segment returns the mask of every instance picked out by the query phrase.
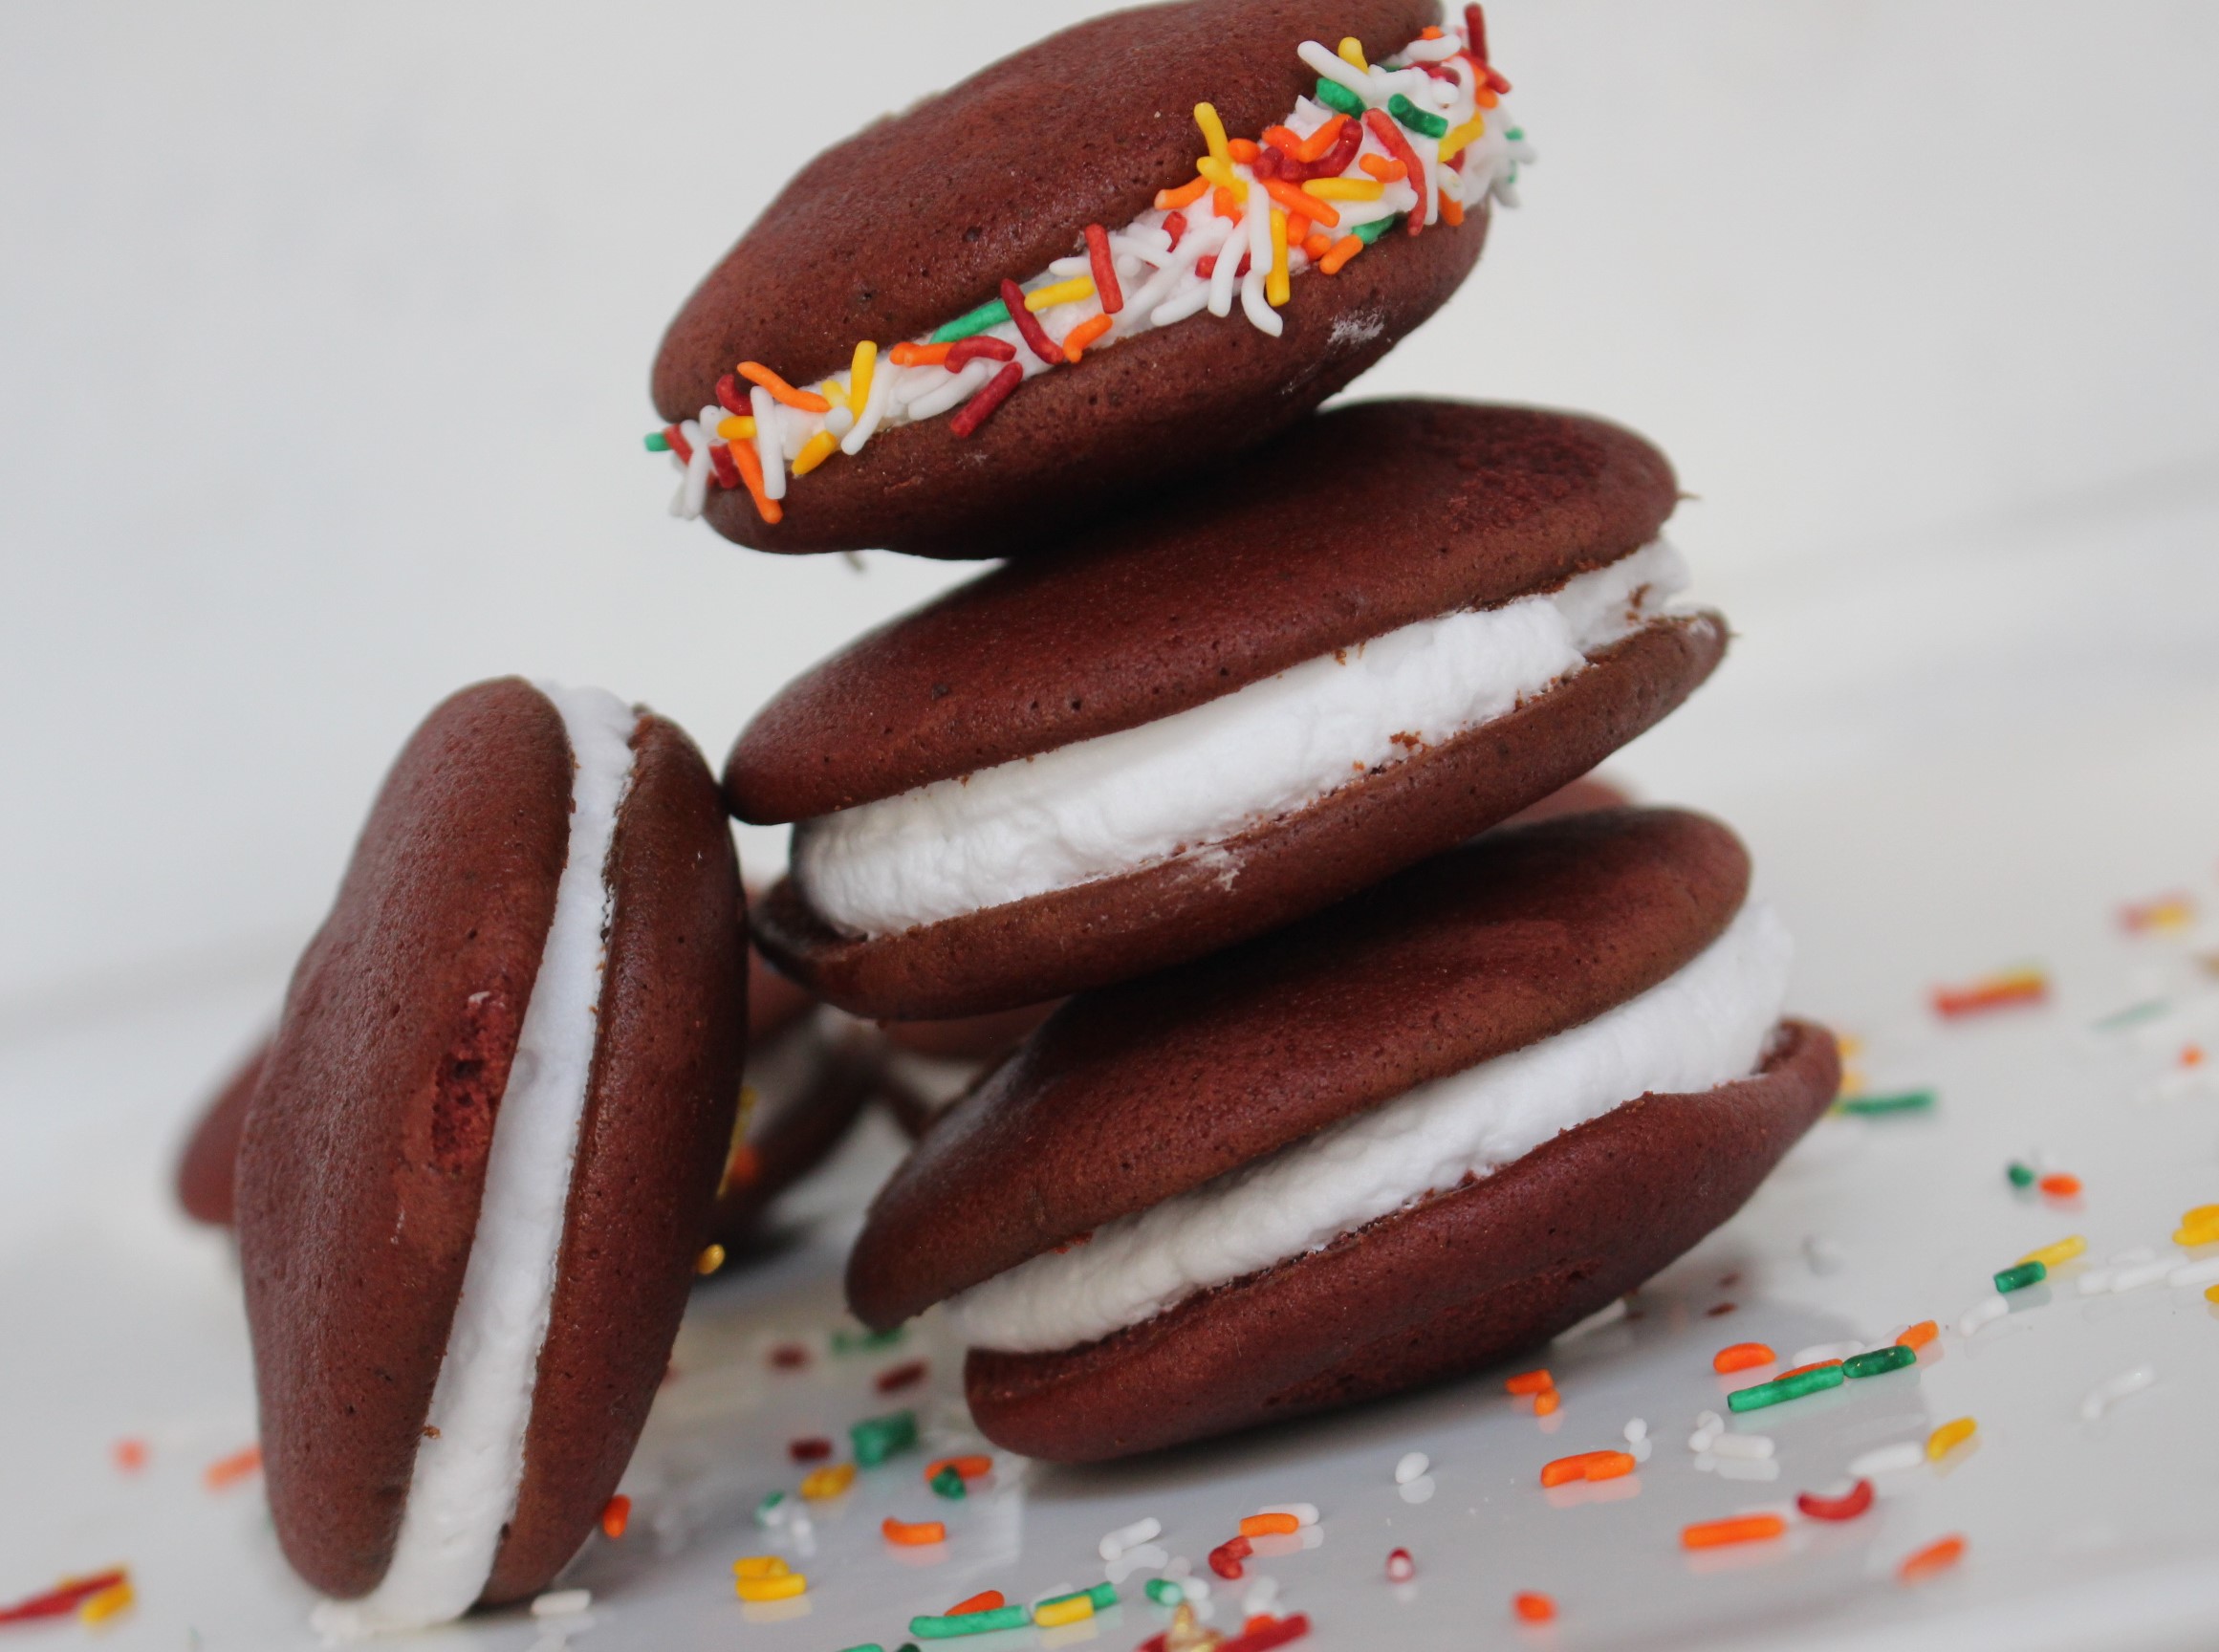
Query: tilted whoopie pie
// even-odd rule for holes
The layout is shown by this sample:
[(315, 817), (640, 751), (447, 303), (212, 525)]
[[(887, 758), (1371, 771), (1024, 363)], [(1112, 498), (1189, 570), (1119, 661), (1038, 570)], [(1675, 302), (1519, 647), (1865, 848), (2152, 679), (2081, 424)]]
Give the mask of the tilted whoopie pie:
[(1056, 557), (1011, 562), (862, 638), (783, 688), (738, 737), (724, 772), (732, 810), (751, 822), (796, 821), (790, 873), (751, 914), (771, 959), (835, 1004), (878, 1018), (957, 1016), (1038, 1001), (1169, 965), (1280, 924), (1493, 825), (1569, 782), (1672, 709), (1718, 663), (1727, 640), (1721, 618), (1668, 608), (1686, 570), (1659, 533), (1678, 495), (1664, 457), (1625, 429), (1577, 415), (1447, 402), (1359, 402), (1319, 416), (1222, 476), (1096, 528)]
[(228, 1228), (234, 1220), (235, 1199), (234, 1164), (248, 1107), (268, 1059), (268, 1040), (263, 1041), (230, 1074), (206, 1104), (180, 1155), (174, 1178), (178, 1203), (194, 1221)]
[(463, 689), (433, 711), (401, 753), (372, 810), (331, 913), (297, 966), (237, 1157), (238, 1228), (272, 1513), (283, 1551), (303, 1577), (329, 1597), (318, 1622), (331, 1631), (423, 1625), (537, 1591), (573, 1556), (616, 1487), (663, 1374), (704, 1237), (738, 1092), (747, 1021), (741, 884), (712, 777), (676, 726), (596, 690), (543, 689), (511, 678)]
[(931, 1130), (877, 1199), (848, 1267), (849, 1302), (866, 1325), (889, 1327), (941, 1301), (968, 1345), (966, 1391), (976, 1426), (1007, 1449), (1060, 1462), (1113, 1458), (1382, 1394), (1478, 1366), (1553, 1335), (1647, 1278), (1731, 1214), (1834, 1096), (1839, 1066), (1828, 1032), (1779, 1017), (1791, 946), (1770, 907), (1745, 903), (1749, 863), (1728, 829), (1686, 812), (1628, 809), (1492, 832), (1284, 931), (1172, 970), (1075, 998)]
[(979, 558), (1041, 548), (1044, 522), (1077, 519), (1177, 473), (1204, 470), (1284, 429), (1375, 361), (1444, 302), (1478, 260), (1492, 200), (1512, 202), (1524, 137), (1498, 96), (1510, 84), (1490, 66), (1479, 7), (1444, 31), (1435, 0), (1193, 0), (1121, 11), (1070, 28), (826, 150), (794, 179), (688, 299), (664, 337), (653, 374), (653, 401), (667, 424), (647, 445), (671, 451), (682, 474), (674, 509), (746, 545), (790, 553), (879, 547), (931, 555)]
[(999, 1062), (1056, 1007), (1056, 1000), (989, 1014), (940, 1021), (890, 1022), (881, 1026), (885, 1045), (878, 1091), (898, 1124), (914, 1139)]

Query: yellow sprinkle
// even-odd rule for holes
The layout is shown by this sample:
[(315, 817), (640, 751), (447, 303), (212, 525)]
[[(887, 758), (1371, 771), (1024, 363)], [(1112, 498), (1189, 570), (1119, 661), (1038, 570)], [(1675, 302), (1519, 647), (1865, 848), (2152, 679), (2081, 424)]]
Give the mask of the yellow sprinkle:
[(2020, 1263), (2039, 1262), (2047, 1269), (2053, 1269), (2062, 1263), (2079, 1255), (2086, 1250), (2086, 1240), (2082, 1236), (2073, 1235), (2029, 1252), (2020, 1258)]
[(2185, 1226), (2173, 1233), (2172, 1239), (2174, 1243), (2185, 1248), (2193, 1248), (2219, 1243), (2219, 1221), (2191, 1226)]
[(717, 436), (729, 440), (752, 439), (755, 433), (755, 422), (751, 416), (729, 416), (721, 421), (717, 427)]
[(1227, 135), (1221, 120), (1213, 105), (1207, 100), (1196, 104), (1193, 112), (1195, 120), (1205, 139), (1209, 157), (1229, 165), (1230, 154)]
[(135, 1592), (126, 1578), (84, 1599), (76, 1609), (80, 1622), (89, 1625), (98, 1624), (130, 1608), (135, 1602)]
[(766, 1602), (794, 1598), (806, 1593), (808, 1580), (804, 1575), (790, 1572), (784, 1575), (765, 1577), (735, 1577), (735, 1593), (741, 1600), (751, 1602)]
[(2200, 1228), (2219, 1223), (2219, 1205), (2205, 1205), (2190, 1209), (2183, 1213), (2181, 1223), (2184, 1228)]
[(1963, 1417), (1946, 1424), (1935, 1429), (1928, 1438), (1925, 1449), (1928, 1460), (1937, 1460), (1973, 1435), (1977, 1425), (1973, 1417)]
[(1056, 305), (1077, 301), (1095, 295), (1096, 289), (1091, 276), (1077, 276), (1033, 291), (1026, 295), (1026, 309), (1035, 314)]
[(726, 1249), (720, 1244), (711, 1243), (698, 1254), (694, 1266), (697, 1274), (705, 1277), (713, 1274), (721, 1269), (726, 1259)]
[(1288, 228), (1287, 213), (1274, 207), (1270, 214), (1272, 251), (1272, 265), (1266, 280), (1265, 290), (1267, 302), (1273, 308), (1284, 306), (1290, 297), (1290, 284), (1288, 268)]
[(1325, 201), (1373, 201), (1381, 198), (1384, 185), (1380, 180), (1365, 178), (1323, 178), (1306, 181), (1301, 186), (1304, 192)]
[(797, 476), (806, 474), (820, 465), (838, 448), (838, 439), (828, 430), (820, 430), (806, 441), (791, 465), (792, 473)]
[(853, 1482), (857, 1471), (854, 1463), (847, 1462), (816, 1469), (804, 1477), (799, 1486), (799, 1493), (804, 1499), (824, 1500), (836, 1497), (845, 1492)]
[(856, 410), (849, 401), (848, 393), (836, 379), (828, 379), (817, 385), (818, 393), (836, 406), (846, 408), (852, 412)]
[(1439, 158), (1444, 163), (1448, 162), (1465, 147), (1485, 134), (1486, 126), (1484, 115), (1475, 114), (1472, 119), (1462, 125), (1453, 128), (1443, 137), (1439, 150)]
[(792, 1568), (783, 1557), (775, 1555), (743, 1556), (732, 1563), (732, 1571), (737, 1578), (762, 1578), (788, 1576)]
[(1041, 1627), (1052, 1627), (1083, 1620), (1096, 1615), (1094, 1603), (1089, 1594), (1079, 1594), (1035, 1607), (1033, 1617), (1034, 1624)]
[(2214, 1284), (2207, 1288), (2205, 1294), (2207, 1300), (2219, 1305), (2219, 1284)]
[(859, 417), (867, 402), (873, 383), (878, 348), (873, 340), (863, 340), (855, 347), (851, 366), (850, 408)]
[(1861, 1054), (1863, 1047), (1863, 1040), (1855, 1034), (1837, 1034), (1836, 1039), (1838, 1054), (1844, 1061), (1852, 1059)]
[(1368, 73), (1369, 67), (1360, 41), (1354, 36), (1341, 38), (1337, 48), (1337, 55), (1361, 73)]
[(1229, 161), (1213, 156), (1206, 156), (1196, 162), (1197, 171), (1212, 184), (1231, 189), (1236, 203), (1246, 204), (1248, 186), (1247, 182), (1232, 172)]

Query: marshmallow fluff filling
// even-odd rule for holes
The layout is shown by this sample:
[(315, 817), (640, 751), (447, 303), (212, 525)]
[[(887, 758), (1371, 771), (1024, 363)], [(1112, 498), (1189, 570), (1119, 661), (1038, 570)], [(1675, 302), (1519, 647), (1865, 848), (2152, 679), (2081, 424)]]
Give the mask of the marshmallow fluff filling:
[(1662, 618), (1688, 576), (1681, 554), (1662, 538), (1557, 588), (1490, 608), (1445, 613), (1310, 661), (1174, 714), (802, 822), (794, 833), (794, 879), (815, 910), (838, 931), (863, 936), (892, 933), (1129, 871), (1184, 853), (1197, 853), (1497, 717), (1587, 666), (1588, 656)]
[(359, 1600), (322, 1602), (314, 1626), (334, 1637), (421, 1627), (457, 1618), (482, 1594), (523, 1479), (525, 1436), (549, 1322), (594, 1050), (613, 893), (606, 877), (616, 822), (631, 778), (636, 713), (605, 691), (539, 685), (561, 715), (575, 765), (567, 854), (549, 932), (492, 1130), (476, 1228), (391, 1560), (377, 1589)]
[(1569, 1129), (1646, 1094), (1694, 1094), (1751, 1076), (1758, 1067), (1784, 1000), (1793, 944), (1770, 904), (1751, 902), (1699, 957), (1646, 991), (1577, 1027), (1408, 1091), (1374, 1110), (1333, 1125), (1160, 1205), (1104, 1225), (1085, 1244), (1039, 1255), (949, 1298), (946, 1306), (958, 1336), (975, 1347), (1021, 1353), (1069, 1349), (1146, 1320), (1201, 1292), (1325, 1247), (1335, 1239), (1471, 1177), (1486, 1177)]

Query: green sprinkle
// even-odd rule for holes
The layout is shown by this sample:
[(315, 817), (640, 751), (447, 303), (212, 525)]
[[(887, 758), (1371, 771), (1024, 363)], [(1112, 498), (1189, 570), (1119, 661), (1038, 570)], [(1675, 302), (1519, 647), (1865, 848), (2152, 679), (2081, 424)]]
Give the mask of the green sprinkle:
[(849, 1428), (855, 1460), (859, 1467), (874, 1467), (899, 1452), (914, 1447), (918, 1438), (915, 1413), (909, 1409), (880, 1417), (862, 1420)]
[(1523, 141), (1525, 135), (1522, 128), (1514, 126), (1507, 129), (1506, 136), (1509, 141)]
[(838, 1355), (870, 1352), (896, 1345), (906, 1337), (906, 1328), (898, 1326), (890, 1330), (878, 1332), (868, 1331), (835, 1330), (830, 1344), (832, 1352)]
[(761, 1500), (755, 1509), (754, 1516), (758, 1524), (769, 1526), (774, 1523), (778, 1517), (774, 1512), (787, 1497), (783, 1490), (773, 1490)]
[(873, 1643), (862, 1643), (843, 1649), (845, 1652), (885, 1652), (881, 1643), (871, 1642)]
[(1337, 80), (1320, 76), (1316, 84), (1315, 100), (1344, 115), (1360, 119), (1365, 113), (1367, 105), (1361, 97)]
[(1082, 1598), (1088, 1598), (1099, 1612), (1118, 1603), (1116, 1585), (1106, 1582), (1088, 1589), (1044, 1598), (1034, 1603), (1033, 1609), (1035, 1613), (1042, 1609)]
[(997, 296), (962, 316), (942, 326), (929, 336), (928, 342), (935, 344), (952, 342), (972, 337), (1012, 318), (1004, 301)]
[(1354, 227), (1351, 232), (1367, 245), (1371, 245), (1396, 226), (1402, 223), (1404, 214), (1397, 214), (1378, 219)]
[(937, 1640), (975, 1635), (1001, 1629), (1026, 1626), (1032, 1620), (1029, 1609), (1022, 1605), (1008, 1605), (1003, 1607), (951, 1616), (918, 1616), (909, 1620), (909, 1632), (922, 1640)]
[(1899, 1344), (1891, 1344), (1853, 1356), (1843, 1361), (1844, 1374), (1850, 1379), (1863, 1379), (1916, 1364), (1918, 1356), (1915, 1349)]
[(659, 430), (647, 433), (643, 439), (645, 449), (650, 452), (664, 452), (670, 450), (670, 445), (664, 433)]
[(2164, 999), (2151, 999), (2133, 1004), (2100, 1018), (2092, 1024), (2095, 1031), (2113, 1031), (2130, 1027), (2165, 1014), (2170, 1006)]
[(942, 1497), (953, 1500), (964, 1500), (968, 1494), (967, 1488), (960, 1473), (952, 1467), (943, 1468), (928, 1484), (931, 1490)]
[(1449, 128), (1446, 118), (1420, 109), (1404, 95), (1398, 92), (1389, 98), (1387, 108), (1395, 120), (1403, 125), (1426, 137), (1437, 140), (1446, 136)]
[(1844, 1365), (1827, 1364), (1809, 1371), (1761, 1383), (1734, 1391), (1728, 1396), (1730, 1409), (1737, 1413), (1763, 1408), (1822, 1390), (1839, 1386), (1844, 1380)]
[(1845, 1114), (1862, 1116), (1881, 1115), (1929, 1110), (1937, 1102), (1937, 1092), (1928, 1089), (1884, 1095), (1862, 1095), (1843, 1098), (1836, 1103), (1836, 1111)]
[(2007, 1167), (2007, 1178), (2012, 1186), (2022, 1189), (2031, 1186), (2036, 1179), (2034, 1171), (2024, 1163), (2012, 1161)]
[(1149, 1579), (1145, 1585), (1145, 1592), (1149, 1599), (1158, 1605), (1174, 1606), (1185, 1599), (1185, 1591), (1179, 1583), (1169, 1578), (1160, 1576)]
[(2046, 1265), (2038, 1260), (2030, 1260), (1999, 1272), (1992, 1276), (1995, 1290), (2000, 1293), (2009, 1293), (2043, 1281), (2047, 1275)]

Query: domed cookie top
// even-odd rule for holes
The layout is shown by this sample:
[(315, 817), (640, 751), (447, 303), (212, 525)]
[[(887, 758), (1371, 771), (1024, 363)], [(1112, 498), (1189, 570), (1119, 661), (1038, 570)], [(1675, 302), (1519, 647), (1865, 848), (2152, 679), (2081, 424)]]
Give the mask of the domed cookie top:
[(1215, 464), (1284, 428), (1375, 360), (1444, 301), (1478, 258), (1491, 199), (1511, 200), (1523, 137), (1501, 101), (1476, 7), (1444, 32), (1431, 6), (1398, 0), (1194, 0), (1116, 13), (1065, 30), (828, 150), (800, 173), (689, 298), (662, 343), (652, 388), (666, 427), (647, 440), (679, 457), (679, 514), (705, 514), (726, 536), (771, 551), (888, 548), (951, 557), (1000, 555), (1039, 544), (1043, 523), (1077, 521), (1104, 502)]

